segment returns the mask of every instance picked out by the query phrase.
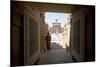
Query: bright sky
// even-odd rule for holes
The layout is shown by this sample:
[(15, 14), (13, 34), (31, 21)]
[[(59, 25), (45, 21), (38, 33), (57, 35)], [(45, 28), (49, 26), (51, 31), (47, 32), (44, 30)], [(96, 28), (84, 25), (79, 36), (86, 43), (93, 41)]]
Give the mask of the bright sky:
[(45, 15), (45, 21), (49, 26), (49, 28), (50, 26), (51, 28), (53, 21), (54, 23), (57, 18), (59, 23), (60, 22), (61, 23), (61, 27), (63, 27), (65, 23), (67, 23), (68, 20), (67, 20), (69, 16), (67, 13), (58, 13), (50, 12), (46, 12)]

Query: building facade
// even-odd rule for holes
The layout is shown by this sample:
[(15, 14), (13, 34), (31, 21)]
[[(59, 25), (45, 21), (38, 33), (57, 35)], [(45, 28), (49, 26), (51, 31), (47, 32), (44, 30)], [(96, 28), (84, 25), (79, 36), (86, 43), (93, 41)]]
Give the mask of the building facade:
[(63, 47), (64, 48), (69, 48), (70, 46), (70, 32), (71, 20), (71, 15), (69, 15), (68, 20), (69, 21), (65, 23), (62, 34)]
[(56, 18), (55, 22), (52, 23), (52, 27), (49, 27), (49, 31), (51, 34), (54, 33), (61, 33), (63, 28), (61, 28), (61, 23), (57, 21), (59, 20), (57, 19)]

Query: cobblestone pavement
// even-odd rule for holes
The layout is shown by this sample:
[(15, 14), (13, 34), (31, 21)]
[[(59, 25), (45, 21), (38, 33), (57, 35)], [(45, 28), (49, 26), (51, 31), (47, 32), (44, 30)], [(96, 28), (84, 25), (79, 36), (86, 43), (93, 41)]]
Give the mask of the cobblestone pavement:
[(63, 49), (57, 49), (49, 50), (41, 56), (40, 63), (41, 64), (54, 64), (65, 63), (69, 63), (74, 62), (72, 59), (72, 58), (68, 52), (67, 53), (66, 49), (62, 48)]

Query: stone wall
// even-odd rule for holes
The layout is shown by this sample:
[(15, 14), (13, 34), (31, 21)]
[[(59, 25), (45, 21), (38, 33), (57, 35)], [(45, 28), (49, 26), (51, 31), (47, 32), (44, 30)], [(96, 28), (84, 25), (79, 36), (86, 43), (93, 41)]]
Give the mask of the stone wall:
[[(70, 38), (71, 42), (70, 41), (71, 45), (71, 52), (72, 56), (77, 60), (75, 61), (85, 61), (86, 57), (88, 57), (88, 61), (92, 61), (89, 59), (91, 58), (90, 55), (92, 56), (92, 60), (95, 54), (94, 53), (94, 51), (95, 51), (93, 46), (96, 44), (92, 43), (94, 39), (92, 38), (94, 37), (93, 33), (96, 33), (92, 31), (94, 31), (94, 25), (93, 24), (95, 23), (94, 18), (95, 20), (94, 16), (95, 12), (94, 11), (94, 6), (84, 6), (84, 7), (80, 9), (75, 13), (74, 14), (72, 17), (71, 30), (71, 40)], [(93, 54), (92, 52), (93, 50)]]
[(40, 32), (41, 32), (40, 36), (41, 48), (40, 49), (41, 53), (43, 53), (47, 51), (46, 42), (45, 38), (47, 34), (48, 30), (48, 26), (45, 22), (44, 12), (41, 12), (40, 21)]
[(24, 48), (23, 50), (24, 42), (23, 44), (24, 41), (24, 39), (23, 36), (24, 38), (23, 33), (24, 29), (23, 28), (23, 23), (24, 25), (23, 21), (24, 21), (23, 17), (24, 11), (23, 13), (24, 8), (23, 10), (24, 7), (19, 5), (22, 5), (19, 3), (20, 4), (13, 2), (11, 2), (12, 6), (11, 4), (12, 11), (11, 9), (11, 63), (12, 67), (14, 65), (24, 65), (23, 61), (24, 62), (23, 58), (24, 60), (24, 54), (23, 56), (24, 52)]
[(63, 48), (65, 48), (69, 49), (70, 47), (70, 33), (71, 21), (72, 17), (71, 19), (71, 14), (68, 19), (68, 21), (64, 26), (63, 33), (62, 31), (63, 43)]
[(12, 54), (12, 65), (25, 65), (38, 64), (38, 62), (37, 62), (39, 59), (42, 53), (46, 51), (46, 45), (45, 38), (46, 34), (48, 31), (48, 25), (45, 23), (44, 18), (44, 13), (41, 14), (41, 10), (40, 9), (42, 8), (33, 7), (29, 4), (31, 3), (21, 2), (19, 2), (15, 1), (17, 2), (12, 2), (12, 10), (13, 8), (11, 17), (12, 19), (11, 25), (12, 27), (11, 26), (12, 39), (11, 37), (12, 42), (11, 46)]

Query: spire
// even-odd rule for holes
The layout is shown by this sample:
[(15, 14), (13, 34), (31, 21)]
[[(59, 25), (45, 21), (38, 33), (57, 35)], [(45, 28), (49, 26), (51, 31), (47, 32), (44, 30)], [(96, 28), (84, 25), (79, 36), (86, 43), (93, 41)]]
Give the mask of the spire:
[(57, 22), (58, 22), (58, 19), (54, 20)]

